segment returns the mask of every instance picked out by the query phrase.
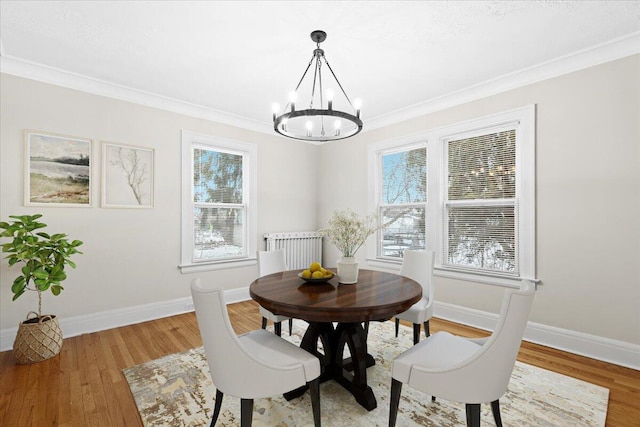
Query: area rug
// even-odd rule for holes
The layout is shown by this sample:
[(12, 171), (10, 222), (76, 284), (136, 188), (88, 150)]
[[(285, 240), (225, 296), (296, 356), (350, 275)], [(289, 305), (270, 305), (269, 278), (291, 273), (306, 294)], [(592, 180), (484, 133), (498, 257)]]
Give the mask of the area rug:
[[(144, 426), (150, 427), (209, 426), (214, 406), (215, 388), (211, 381), (205, 355), (202, 347), (165, 357), (123, 370), (132, 392)], [(507, 392), (500, 400), (502, 418), (504, 426), (604, 426), (609, 393), (608, 389), (517, 361)], [(368, 382), (377, 398), (377, 408), (371, 411), (363, 409), (346, 390), (332, 380), (320, 385), (322, 424), (326, 427), (387, 426), (389, 413), (390, 369), (394, 357), (412, 346), (412, 328), (402, 327), (398, 339), (394, 335), (392, 322), (371, 322), (368, 343), (369, 353), (375, 358), (376, 364), (367, 370)], [(432, 403), (431, 397), (405, 385), (402, 392), (397, 426), (466, 426), (464, 404), (439, 399)], [(253, 426), (295, 427), (313, 425), (309, 393), (288, 402), (281, 396), (254, 400)], [(240, 426), (240, 399), (225, 395), (217, 426)], [(299, 345), (306, 328), (306, 322), (295, 320), (293, 334), (290, 338), (283, 327), (283, 337)], [(489, 405), (482, 405), (482, 426), (495, 426)], [(249, 382), (251, 378), (240, 379)]]

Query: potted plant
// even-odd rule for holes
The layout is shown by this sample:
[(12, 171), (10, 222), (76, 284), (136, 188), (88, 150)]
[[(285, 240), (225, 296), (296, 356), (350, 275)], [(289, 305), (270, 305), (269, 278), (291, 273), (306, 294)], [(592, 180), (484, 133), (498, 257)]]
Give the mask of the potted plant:
[(382, 227), (377, 222), (377, 217), (374, 215), (369, 215), (364, 218), (360, 218), (357, 214), (349, 209), (334, 211), (328, 223), (328, 227), (318, 231), (335, 245), (342, 254), (342, 258), (337, 261), (337, 270), (340, 283), (347, 284), (353, 284), (357, 282), (358, 272), (358, 264), (355, 260), (356, 253), (365, 242), (368, 237)]
[(14, 279), (11, 289), (14, 301), (27, 291), (38, 292), (38, 311), (27, 314), (27, 319), (20, 324), (13, 348), (15, 357), (18, 363), (30, 363), (47, 359), (59, 353), (62, 345), (62, 335), (56, 315), (42, 314), (42, 293), (50, 290), (53, 295), (59, 295), (63, 288), (61, 284), (66, 278), (65, 266), (77, 267), (70, 257), (81, 252), (76, 248), (84, 243), (79, 240), (68, 241), (66, 234), (56, 234), (50, 235), (40, 230), (48, 225), (38, 221), (42, 214), (31, 215), (9, 216), (15, 220), (9, 223), (0, 221), (1, 237), (11, 238), (11, 242), (2, 244), (2, 252), (7, 254), (9, 266), (22, 265), (20, 275)]

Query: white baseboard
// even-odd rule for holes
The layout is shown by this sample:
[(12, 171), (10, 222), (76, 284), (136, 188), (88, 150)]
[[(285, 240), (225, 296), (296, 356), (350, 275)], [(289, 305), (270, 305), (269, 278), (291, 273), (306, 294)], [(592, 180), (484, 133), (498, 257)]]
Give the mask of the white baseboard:
[[(634, 369), (640, 370), (640, 345), (625, 342), (564, 329), (533, 322), (528, 322), (524, 337), (525, 341), (531, 342), (579, 355)], [(434, 316), (443, 319), (489, 331), (494, 329), (498, 318), (497, 314), (485, 312), (442, 302), (434, 301)]]
[[(535, 323), (529, 322), (523, 338), (527, 341), (614, 364), (640, 370), (640, 345), (620, 341)], [(159, 303), (155, 303), (60, 319), (60, 325), (65, 338), (143, 322), (193, 311), (193, 303), (191, 297), (186, 297)], [(493, 330), (499, 317), (495, 314), (435, 301), (434, 306), (434, 316), (440, 318), (486, 330)], [(0, 330), (0, 351), (11, 350), (17, 333), (18, 326)], [(224, 291), (227, 303), (234, 303), (250, 299), (248, 287)]]
[[(76, 336), (143, 322), (193, 311), (193, 302), (191, 296), (158, 303), (154, 303), (112, 310), (90, 314), (59, 319), (60, 326), (64, 337), (68, 338)], [(0, 351), (11, 350), (19, 327), (13, 327), (0, 330)], [(248, 288), (225, 290), (225, 298), (228, 304), (250, 299)]]

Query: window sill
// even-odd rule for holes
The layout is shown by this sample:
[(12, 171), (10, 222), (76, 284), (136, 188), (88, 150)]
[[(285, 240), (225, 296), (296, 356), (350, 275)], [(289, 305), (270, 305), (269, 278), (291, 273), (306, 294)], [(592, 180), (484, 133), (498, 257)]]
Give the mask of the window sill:
[(366, 262), (368, 266), (378, 268), (390, 270), (400, 272), (402, 265), (402, 260), (378, 259), (380, 258), (366, 258)]
[(219, 270), (246, 267), (257, 265), (257, 258), (253, 257), (254, 258), (245, 258), (232, 260), (218, 261), (212, 261), (197, 263), (183, 264), (178, 266), (182, 274), (185, 274), (197, 272)]
[(541, 280), (523, 277), (507, 277), (499, 275), (473, 273), (457, 271), (440, 267), (434, 267), (434, 276), (466, 281), (510, 288), (520, 288), (522, 280), (528, 280), (535, 284), (536, 284)]
[[(485, 284), (511, 288), (520, 288), (522, 280), (528, 280), (536, 284), (540, 282), (540, 279), (535, 279), (523, 277), (507, 277), (498, 275), (471, 273), (451, 270), (440, 267), (434, 267), (434, 276)], [(373, 258), (366, 258), (367, 266), (400, 272), (403, 261), (390, 260)]]

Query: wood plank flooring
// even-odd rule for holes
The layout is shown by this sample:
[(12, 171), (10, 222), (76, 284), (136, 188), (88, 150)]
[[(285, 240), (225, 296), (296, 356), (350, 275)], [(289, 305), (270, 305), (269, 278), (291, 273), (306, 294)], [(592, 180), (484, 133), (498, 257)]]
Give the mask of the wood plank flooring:
[[(100, 427), (111, 426), (142, 427), (141, 422), (127, 383), (121, 370), (169, 354), (200, 346), (201, 341), (194, 313), (188, 313), (171, 317), (66, 339), (60, 355), (43, 362), (27, 365), (17, 365), (11, 351), (0, 353), (0, 425), (10, 427), (76, 426), (80, 427), (93, 426)], [(530, 343), (523, 343), (518, 360), (609, 388), (610, 394), (607, 422), (607, 427), (628, 426), (640, 427), (640, 372)], [(234, 328), (238, 334), (259, 328), (261, 320), (256, 302), (247, 301), (229, 305), (230, 318)], [(431, 331), (447, 330), (455, 334), (474, 337), (486, 335), (486, 333), (461, 325), (432, 318)]]

